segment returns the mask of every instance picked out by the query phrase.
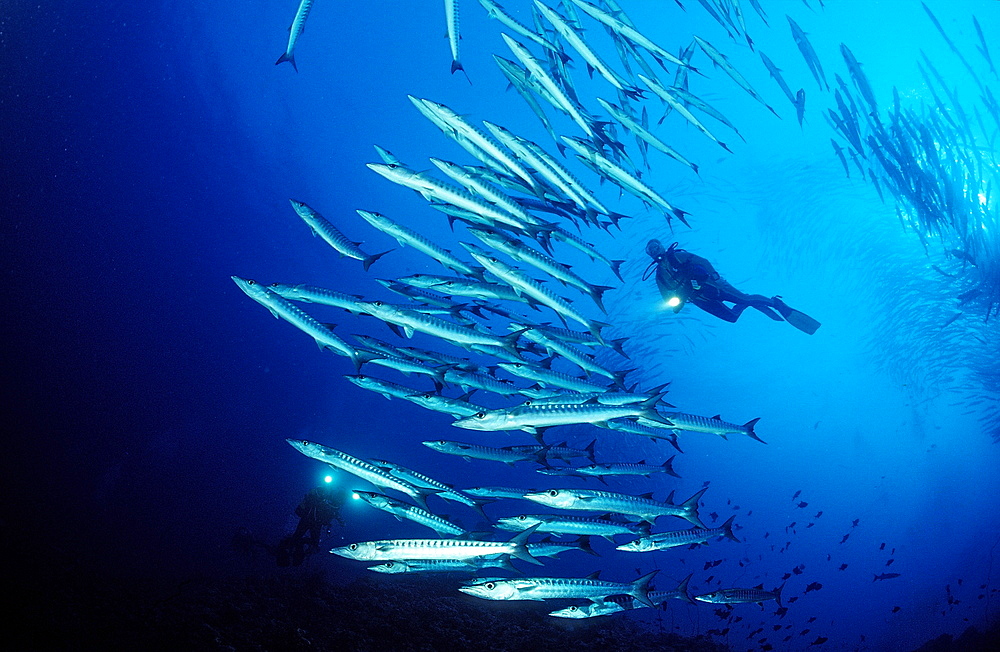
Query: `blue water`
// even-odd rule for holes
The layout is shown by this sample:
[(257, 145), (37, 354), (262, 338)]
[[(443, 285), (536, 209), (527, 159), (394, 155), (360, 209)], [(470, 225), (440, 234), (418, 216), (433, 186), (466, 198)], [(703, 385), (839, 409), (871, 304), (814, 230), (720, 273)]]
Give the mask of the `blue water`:
[[(298, 69), (275, 64), (296, 2), (229, 3), (11, 4), (0, 9), (4, 269), (8, 436), (4, 525), (13, 535), (45, 541), (38, 552), (131, 578), (243, 573), (250, 563), (228, 550), (229, 538), (242, 525), (269, 541), (281, 538), (303, 493), (324, 481), (325, 468), (290, 449), (285, 437), (312, 439), (358, 456), (388, 458), (454, 485), (577, 486), (579, 481), (444, 457), (419, 444), (434, 437), (503, 445), (533, 442), (526, 433), (478, 433), (451, 428), (451, 418), (366, 392), (341, 379), (354, 369), (251, 301), (228, 278), (234, 274), (270, 282), (306, 283), (396, 301), (372, 279), (444, 271), (411, 249), (397, 249), (364, 273), (357, 261), (337, 256), (294, 215), (287, 198), (305, 200), (371, 252), (397, 246), (356, 216), (355, 208), (380, 211), (460, 253), (460, 238), (423, 199), (367, 170), (381, 144), (415, 169), (430, 169), (429, 155), (470, 164), (469, 156), (414, 110), (406, 94), (440, 101), (475, 121), (488, 119), (549, 147), (546, 133), (494, 65), (491, 54), (510, 55), (479, 3), (462, 2), (462, 59), (470, 79), (451, 73), (442, 2), (330, 2), (318, 0), (296, 51)], [(798, 566), (783, 590), (788, 613), (737, 604), (738, 623), (716, 619), (713, 606), (671, 603), (667, 612), (617, 614), (661, 623), (689, 635), (728, 627), (732, 649), (754, 648), (764, 634), (777, 649), (803, 649), (820, 635), (827, 649), (911, 650), (933, 636), (985, 625), (996, 612), (992, 565), (1000, 519), (996, 508), (998, 451), (986, 422), (997, 399), (970, 375), (995, 364), (998, 339), (973, 340), (976, 316), (940, 329), (954, 310), (954, 289), (929, 279), (922, 245), (856, 173), (848, 180), (830, 148), (831, 129), (821, 116), (833, 99), (817, 88), (787, 30), (786, 11), (808, 32), (830, 76), (844, 69), (837, 47), (847, 42), (887, 104), (894, 84), (908, 102), (923, 97), (916, 63), (921, 47), (972, 103), (976, 93), (917, 2), (820, 3), (768, 2), (769, 28), (743, 3), (749, 33), (807, 100), (804, 128), (753, 52), (733, 40), (695, 3), (622, 3), (639, 29), (673, 51), (698, 34), (722, 49), (784, 119), (777, 119), (698, 55), (705, 78), (692, 77), (691, 88), (733, 119), (746, 142), (717, 125), (734, 154), (729, 154), (671, 115), (657, 132), (702, 167), (700, 176), (653, 151), (647, 180), (689, 214), (693, 229), (668, 227), (662, 216), (604, 186), (597, 189), (614, 210), (633, 215), (618, 232), (586, 234), (611, 259), (625, 259), (622, 282), (606, 299), (614, 337), (628, 337), (635, 381), (647, 388), (671, 381), (668, 399), (682, 410), (741, 423), (760, 416), (757, 432), (767, 442), (685, 433), (674, 465), (682, 477), (617, 482), (617, 490), (686, 498), (708, 482), (701, 515), (736, 516), (741, 542), (631, 556), (595, 541), (602, 558), (568, 555), (548, 563), (545, 572), (568, 576), (600, 570), (611, 580), (658, 568), (657, 588), (669, 589), (690, 573), (697, 594), (729, 586), (777, 586)], [(678, 315), (662, 309), (654, 284), (641, 278), (650, 237), (673, 241), (712, 260), (722, 275), (747, 292), (777, 295), (824, 323), (812, 337), (749, 310), (737, 324), (725, 324), (689, 306)], [(596, 437), (599, 460), (662, 462), (674, 449), (593, 427), (553, 429), (545, 440), (584, 446)], [(349, 500), (327, 544), (427, 533)], [(962, 46), (974, 54), (973, 14), (989, 36), (1000, 28), (997, 3), (928, 3)], [(344, 334), (395, 337), (375, 320), (306, 306)], [(306, 561), (336, 583), (362, 573), (360, 563), (324, 555)], [(611, 89), (579, 64), (571, 71), (585, 104)], [(564, 258), (596, 282), (614, 284), (609, 270), (572, 252)], [(587, 33), (610, 62), (618, 60), (603, 32), (592, 24)], [(544, 510), (504, 503), (486, 509), (493, 516)], [(428, 381), (379, 370), (382, 378), (430, 389)], [(508, 0), (508, 8), (529, 24), (528, 2)], [(437, 505), (473, 528), (472, 511)], [(337, 473), (333, 480), (346, 493), (361, 484)], [(572, 123), (550, 111), (560, 133), (575, 133)], [(648, 99), (651, 123), (660, 117), (660, 103)], [(412, 343), (432, 349), (432, 339), (418, 335)], [(885, 571), (901, 577), (873, 583)]]

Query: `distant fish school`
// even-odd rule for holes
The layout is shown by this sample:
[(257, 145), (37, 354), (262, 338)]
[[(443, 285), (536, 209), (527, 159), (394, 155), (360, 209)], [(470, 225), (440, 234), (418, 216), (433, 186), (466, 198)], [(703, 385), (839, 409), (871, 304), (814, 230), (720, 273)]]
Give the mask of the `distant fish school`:
[[(416, 192), (445, 217), (460, 240), (446, 247), (398, 220), (370, 210), (356, 210), (365, 223), (439, 264), (443, 275), (421, 274), (378, 283), (399, 297), (391, 301), (343, 294), (334, 289), (232, 278), (248, 296), (313, 338), (321, 349), (350, 358), (358, 373), (345, 377), (361, 388), (453, 416), (455, 427), (480, 431), (523, 431), (534, 435), (538, 444), (500, 447), (441, 439), (422, 442), (433, 450), (474, 461), (537, 465), (542, 475), (600, 479), (661, 473), (677, 476), (672, 457), (662, 462), (596, 461), (594, 444), (582, 451), (545, 442), (547, 431), (565, 426), (596, 426), (597, 441), (622, 434), (667, 440), (680, 452), (679, 437), (692, 432), (759, 439), (755, 418), (740, 424), (676, 411), (665, 400), (665, 384), (644, 391), (627, 379), (635, 364), (627, 359), (627, 337), (614, 337), (615, 325), (594, 317), (605, 312), (604, 296), (621, 282), (621, 260), (610, 260), (593, 243), (632, 217), (609, 209), (592, 189), (603, 183), (665, 218), (664, 229), (689, 222), (689, 214), (643, 178), (653, 149), (681, 174), (698, 173), (700, 166), (669, 144), (670, 129), (650, 125), (649, 108), (664, 107), (659, 126), (671, 115), (726, 151), (733, 151), (715, 132), (728, 130), (742, 138), (734, 123), (690, 90), (689, 77), (717, 70), (772, 115), (778, 113), (717, 47), (697, 35), (675, 55), (641, 32), (614, 0), (524, 4), (535, 20), (528, 27), (494, 0), (479, 2), (504, 31), (501, 35), (513, 59), (494, 53), (496, 64), (553, 140), (548, 147), (493, 122), (476, 123), (462, 113), (431, 99), (409, 96), (415, 108), (473, 159), (463, 163), (430, 158), (445, 179), (407, 165), (385, 148), (375, 145), (380, 161), (367, 166), (386, 180)], [(611, 539), (620, 551), (646, 553), (722, 539), (736, 541), (733, 519), (708, 529), (698, 515), (704, 487), (682, 503), (620, 493), (575, 488), (479, 487), (461, 490), (388, 461), (364, 460), (315, 442), (288, 439), (295, 450), (383, 489), (403, 494), (416, 504), (361, 489), (355, 493), (369, 505), (433, 529), (439, 538), (365, 540), (331, 550), (344, 558), (381, 562), (370, 570), (392, 574), (514, 570), (513, 561), (542, 566), (543, 559), (576, 549), (592, 554), (590, 536)], [(774, 600), (782, 609), (782, 589), (725, 587), (691, 597), (688, 577), (669, 591), (652, 590), (653, 571), (633, 580), (552, 577), (476, 578), (457, 589), (486, 600), (576, 600), (579, 604), (550, 612), (557, 618), (586, 618), (662, 604), (668, 599), (730, 605)], [(863, 112), (838, 74), (838, 111), (827, 116), (846, 142), (856, 163), (888, 140), (887, 128), (862, 140), (858, 117), (877, 107), (860, 62), (842, 45), (849, 75), (867, 107)], [(430, 510), (427, 498), (453, 500), (484, 516), (483, 505), (509, 500), (590, 514), (522, 514), (494, 519), (495, 529), (516, 532), (483, 540)], [(421, 346), (405, 346), (366, 335), (345, 336), (294, 305), (301, 302), (331, 306), (379, 322), (400, 338), (420, 337)], [(384, 256), (402, 255), (400, 249), (369, 253), (308, 204), (292, 199), (293, 211), (338, 254), (360, 261), (366, 272)], [(738, 0), (702, 0), (698, 4), (736, 40), (754, 47)], [(805, 89), (793, 93), (778, 67), (761, 51), (760, 60), (802, 125), (805, 112)], [(444, 0), (453, 73), (462, 70), (459, 0)], [(820, 88), (829, 88), (825, 72), (804, 31), (789, 17), (792, 36)], [(585, 106), (567, 65), (590, 71), (615, 101), (599, 97)], [(313, 2), (302, 0), (291, 26), (286, 50), (277, 61), (295, 64), (295, 50)], [(903, 160), (876, 156), (883, 170), (905, 194)], [(376, 368), (432, 381), (432, 390), (369, 375)], [(573, 256), (590, 258), (604, 277), (588, 279), (565, 262)], [(662, 515), (685, 519), (694, 528), (651, 532)], [(579, 536), (575, 544), (532, 539), (542, 533)], [(601, 55), (611, 44), (618, 56), (614, 64)], [(765, 26), (768, 18), (758, 2), (750, 1)], [(364, 222), (339, 225), (354, 234)], [(575, 457), (588, 457), (589, 465), (569, 465)], [(837, 153), (849, 173), (842, 147), (834, 142)], [(896, 102), (895, 120), (906, 121)], [(883, 572), (875, 581), (898, 576)]]

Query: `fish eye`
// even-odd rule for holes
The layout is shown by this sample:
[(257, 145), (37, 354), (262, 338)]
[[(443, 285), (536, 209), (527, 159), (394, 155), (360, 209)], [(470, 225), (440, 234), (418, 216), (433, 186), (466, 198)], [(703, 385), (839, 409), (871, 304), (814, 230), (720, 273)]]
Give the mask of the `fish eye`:
[(482, 419), (486, 417), (486, 413), (484, 412), (477, 412), (474, 416), (478, 419)]
[(559, 495), (559, 490), (552, 489), (547, 492), (550, 496), (555, 497)]
[(350, 543), (349, 549), (353, 551), (356, 550), (357, 550), (358, 546), (356, 543), (352, 543), (351, 545)]
[(495, 583), (491, 582), (485, 584), (485, 588), (487, 588), (488, 590), (492, 590), (496, 587)]
[(518, 520), (523, 521), (527, 520), (527, 519), (526, 515), (519, 515), (517, 518)]
[(251, 279), (247, 279), (247, 283), (250, 287), (251, 286), (257, 285), (257, 282), (255, 280)]
[(383, 304), (384, 303), (380, 301), (377, 301), (373, 302), (373, 305), (377, 307), (381, 307)]
[(574, 606), (569, 607), (569, 611), (573, 612), (574, 611), (578, 610), (578, 607), (574, 605)]
[(391, 562), (387, 562), (385, 565), (386, 568), (393, 568), (394, 566), (394, 562), (390, 561)]
[(267, 287), (273, 288), (275, 288), (279, 287), (279, 283), (277, 282), (275, 282), (271, 284)]
[(447, 442), (444, 440), (440, 440), (438, 443), (441, 445), (446, 445)]

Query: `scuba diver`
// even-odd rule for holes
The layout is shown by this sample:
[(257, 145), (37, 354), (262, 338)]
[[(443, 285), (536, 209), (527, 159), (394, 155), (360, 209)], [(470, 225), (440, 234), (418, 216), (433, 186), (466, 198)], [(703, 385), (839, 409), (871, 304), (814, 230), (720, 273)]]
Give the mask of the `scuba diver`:
[(300, 566), (308, 555), (319, 551), (320, 538), (335, 519), (342, 527), (345, 523), (339, 512), (343, 499), (331, 485), (323, 485), (309, 491), (295, 510), (295, 514), (300, 518), (294, 532), (282, 539), (274, 546), (254, 537), (248, 528), (240, 527), (232, 539), (231, 548), (245, 554), (252, 555), (254, 547), (259, 547), (275, 557), (278, 567)]
[(326, 484), (310, 490), (296, 508), (295, 513), (300, 519), (294, 532), (278, 543), (276, 558), (279, 566), (287, 566), (289, 561), (296, 566), (300, 565), (308, 554), (318, 552), (321, 534), (330, 526), (334, 519), (342, 526), (346, 525), (340, 514), (340, 510), (343, 500), (332, 485)]
[(807, 315), (789, 307), (777, 296), (770, 298), (760, 295), (743, 293), (723, 279), (708, 260), (679, 248), (676, 242), (666, 249), (654, 238), (647, 243), (646, 252), (654, 259), (643, 278), (647, 278), (651, 267), (656, 266), (655, 278), (661, 294), (675, 313), (681, 311), (686, 301), (727, 322), (735, 323), (747, 307), (752, 307), (776, 321), (785, 321), (807, 334), (814, 334), (821, 324)]

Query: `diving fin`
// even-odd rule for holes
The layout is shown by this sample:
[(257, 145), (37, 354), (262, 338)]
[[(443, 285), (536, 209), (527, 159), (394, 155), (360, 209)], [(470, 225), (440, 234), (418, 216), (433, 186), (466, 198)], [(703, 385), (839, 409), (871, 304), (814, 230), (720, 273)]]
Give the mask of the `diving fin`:
[(811, 335), (815, 333), (821, 325), (818, 321), (801, 312), (791, 308), (782, 301), (780, 297), (773, 297), (774, 307), (788, 323), (801, 331)]

